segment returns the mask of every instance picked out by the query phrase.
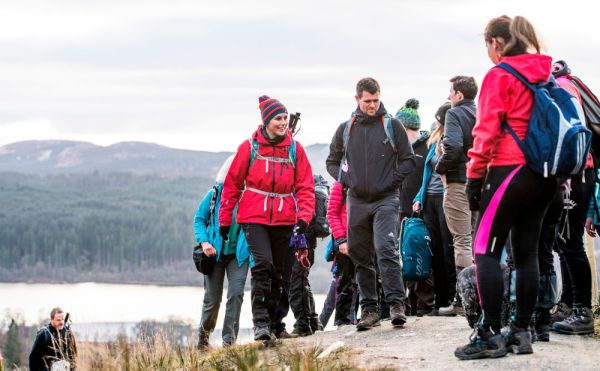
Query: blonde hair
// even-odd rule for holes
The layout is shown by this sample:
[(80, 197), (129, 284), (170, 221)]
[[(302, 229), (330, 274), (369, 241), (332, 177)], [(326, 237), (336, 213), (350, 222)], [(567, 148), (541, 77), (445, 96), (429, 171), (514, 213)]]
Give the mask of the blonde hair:
[(495, 37), (502, 47), (501, 56), (510, 56), (534, 52), (537, 54), (541, 53), (542, 47), (534, 27), (524, 16), (516, 16), (513, 18), (511, 18), (505, 15), (494, 18), (489, 21), (484, 33), (485, 41), (490, 43)]
[(235, 156), (236, 155), (231, 155), (224, 161), (219, 170), (215, 179), (216, 183), (224, 183), (224, 182), (229, 170)]
[(428, 147), (430, 148), (432, 144), (436, 144), (436, 151), (437, 155), (442, 153), (442, 148), (441, 143), (443, 138), (444, 130), (444, 124), (438, 121), (436, 129), (433, 131), (429, 138), (427, 142)]

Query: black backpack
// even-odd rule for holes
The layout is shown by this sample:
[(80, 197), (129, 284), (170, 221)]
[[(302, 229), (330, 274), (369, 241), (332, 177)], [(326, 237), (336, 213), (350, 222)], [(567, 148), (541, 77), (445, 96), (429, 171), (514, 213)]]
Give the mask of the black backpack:
[(315, 190), (315, 212), (312, 220), (310, 224), (310, 229), (315, 236), (320, 238), (324, 238), (330, 235), (330, 230), (327, 218), (327, 211), (330, 191), (328, 182), (319, 174), (313, 174)]

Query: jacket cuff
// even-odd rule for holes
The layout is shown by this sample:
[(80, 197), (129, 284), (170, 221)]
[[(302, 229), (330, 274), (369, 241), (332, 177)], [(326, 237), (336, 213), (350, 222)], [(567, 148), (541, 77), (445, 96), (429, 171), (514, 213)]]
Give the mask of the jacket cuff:
[(345, 238), (342, 238), (335, 240), (337, 246), (341, 245), (343, 243), (347, 243), (347, 238), (343, 237)]

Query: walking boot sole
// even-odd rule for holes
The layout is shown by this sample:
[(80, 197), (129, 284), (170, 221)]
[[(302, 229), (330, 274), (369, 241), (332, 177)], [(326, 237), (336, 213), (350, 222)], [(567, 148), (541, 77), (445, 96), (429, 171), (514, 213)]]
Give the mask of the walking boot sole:
[(576, 331), (558, 328), (553, 327), (550, 329), (558, 333), (569, 335), (587, 335), (592, 334), (594, 333), (594, 329), (589, 329)]
[(454, 353), (457, 358), (461, 360), (471, 360), (489, 358), (499, 358), (505, 356), (509, 352), (505, 347), (504, 349), (492, 350), (487, 350), (477, 353), (470, 354)]
[(369, 326), (363, 325), (362, 327), (359, 323), (356, 327), (356, 330), (359, 331), (365, 331), (371, 329), (372, 327), (376, 327), (381, 325), (380, 321), (378, 321), (373, 324)]
[(391, 322), (394, 327), (398, 327), (403, 326), (406, 322), (406, 317), (396, 317), (391, 320)]

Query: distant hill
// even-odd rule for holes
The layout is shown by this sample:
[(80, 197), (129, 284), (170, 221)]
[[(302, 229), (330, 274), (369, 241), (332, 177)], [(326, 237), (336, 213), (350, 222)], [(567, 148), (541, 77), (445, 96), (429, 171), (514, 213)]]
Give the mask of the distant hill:
[[(98, 173), (103, 174), (117, 172), (123, 172), (144, 175), (152, 174), (167, 177), (200, 177), (213, 178), (224, 160), (229, 156), (232, 152), (212, 152), (175, 149), (151, 143), (135, 142), (123, 142), (107, 146), (100, 146), (87, 142), (52, 140), (43, 141), (27, 141), (14, 143), (0, 147), (0, 172), (14, 172), (28, 174), (48, 175), (59, 174)], [(325, 159), (328, 153), (328, 146), (324, 144), (315, 144), (306, 147), (307, 154), (315, 172), (325, 174)]]

